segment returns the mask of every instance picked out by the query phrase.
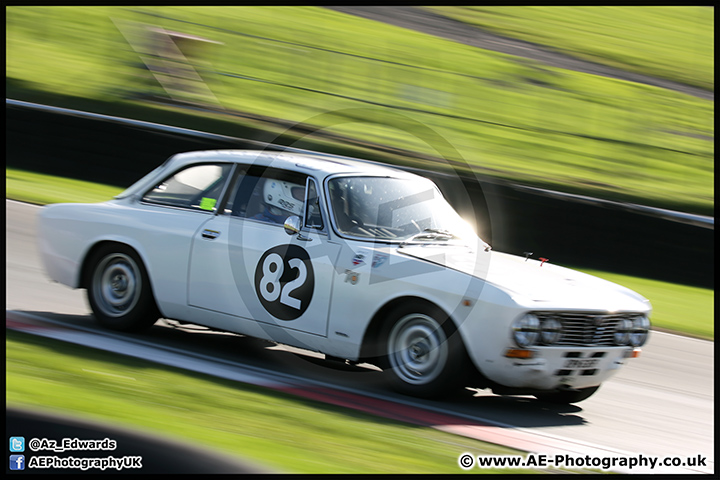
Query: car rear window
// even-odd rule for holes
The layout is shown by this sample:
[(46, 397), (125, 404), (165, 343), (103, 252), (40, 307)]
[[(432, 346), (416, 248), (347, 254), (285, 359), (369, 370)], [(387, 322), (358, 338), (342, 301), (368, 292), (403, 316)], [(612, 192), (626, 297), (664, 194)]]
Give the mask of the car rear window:
[(142, 200), (145, 202), (170, 206), (188, 208), (212, 212), (216, 210), (218, 201), (231, 170), (231, 164), (202, 164), (187, 167), (175, 173), (156, 185), (143, 196)]

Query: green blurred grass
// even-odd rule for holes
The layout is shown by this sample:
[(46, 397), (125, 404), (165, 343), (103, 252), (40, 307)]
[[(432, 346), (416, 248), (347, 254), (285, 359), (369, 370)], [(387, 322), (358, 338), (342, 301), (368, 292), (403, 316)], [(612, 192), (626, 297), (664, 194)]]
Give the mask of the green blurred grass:
[(84, 181), (19, 170), (11, 168), (6, 168), (6, 198), (41, 205), (52, 203), (62, 203), (66, 202), (81, 203), (94, 203), (109, 200), (123, 191), (121, 188)]
[(714, 11), (706, 6), (584, 6), (580, 7), (538, 6), (519, 8), (515, 6), (473, 6), (469, 7), (428, 7), (437, 13), (508, 36), (548, 46), (577, 57), (629, 71), (671, 80), (709, 90), (714, 90)]
[[(473, 48), (427, 35), (315, 7), (143, 7), (144, 14), (122, 7), (12, 7), (6, 8), (6, 95), (11, 98), (46, 101), (72, 108), (78, 102), (98, 113), (115, 114), (139, 103), (131, 97), (138, 93), (163, 94), (159, 84), (141, 74), (139, 57), (125, 38), (142, 44), (140, 22), (204, 37), (223, 43), (208, 45), (196, 66), (214, 95), (200, 99), (215, 108), (217, 113), (184, 115), (176, 120), (193, 129), (212, 124), (215, 132), (232, 135), (251, 121), (231, 114), (242, 111), (304, 124), (357, 139), (468, 163), (476, 172), (523, 183), (616, 200), (623, 200), (710, 215), (714, 212), (714, 103), (648, 86), (546, 67), (535, 62)], [(694, 25), (701, 32), (698, 43), (675, 45), (673, 36), (663, 39), (637, 26), (633, 31), (639, 40), (670, 52), (668, 62), (680, 65), (699, 48), (697, 69), (707, 70), (706, 51), (707, 19), (657, 13), (651, 22), (669, 29), (682, 20), (683, 30)], [(633, 50), (634, 45), (614, 44), (607, 61)], [(453, 148), (432, 139), (418, 125), (430, 128)], [(148, 121), (167, 114), (166, 108), (144, 112)], [(610, 9), (607, 21), (621, 20), (620, 10)], [(608, 48), (608, 43), (588, 35), (587, 42)], [(566, 29), (576, 18), (558, 14)], [(408, 162), (407, 157), (399, 153), (393, 161)], [(647, 74), (651, 67), (639, 66)]]
[[(654, 308), (652, 319), (653, 327), (708, 339), (714, 339), (714, 290), (699, 288), (605, 272), (581, 270), (627, 287), (640, 293), (651, 301)], [(99, 202), (109, 200), (123, 190), (112, 186), (103, 185), (6, 168), (6, 198), (38, 204), (69, 202)]]
[[(8, 330), (6, 334), (6, 403), (10, 405), (39, 408), (131, 427), (252, 461), (277, 473), (462, 473), (456, 461), (462, 453), (468, 452), (477, 455), (508, 455), (521, 453), (510, 449), (453, 435), (429, 428), (423, 428), (250, 386), (106, 352)], [(534, 473), (520, 470), (486, 470), (482, 473)]]

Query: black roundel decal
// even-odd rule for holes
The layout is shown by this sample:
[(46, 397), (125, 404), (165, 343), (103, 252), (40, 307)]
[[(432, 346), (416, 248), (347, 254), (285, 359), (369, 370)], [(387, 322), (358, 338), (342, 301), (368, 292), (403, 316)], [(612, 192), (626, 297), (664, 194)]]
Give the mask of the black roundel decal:
[(261, 256), (256, 268), (254, 280), (257, 295), (264, 308), (273, 316), (282, 320), (293, 320), (301, 316), (307, 309), (311, 301), (314, 289), (314, 274), (309, 255), (305, 249), (296, 245), (280, 245), (268, 250)]

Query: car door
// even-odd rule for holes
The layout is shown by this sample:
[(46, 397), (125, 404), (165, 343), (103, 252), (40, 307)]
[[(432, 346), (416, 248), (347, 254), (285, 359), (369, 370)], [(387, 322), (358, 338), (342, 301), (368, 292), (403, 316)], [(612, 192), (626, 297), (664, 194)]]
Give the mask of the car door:
[[(241, 333), (255, 331), (246, 324), (247, 320), (284, 329), (326, 337), (329, 305), (334, 266), (340, 247), (328, 241), (317, 194), (317, 182), (305, 174), (272, 168), (248, 166), (240, 168), (228, 201), (222, 212), (207, 222), (194, 236), (189, 274), (189, 304), (194, 307), (235, 316), (237, 321), (223, 327)], [(298, 234), (289, 235), (282, 224), (289, 215), (304, 218), (302, 231)]]
[(162, 310), (168, 316), (181, 318), (187, 303), (186, 275), (188, 270), (192, 239), (200, 227), (214, 216), (219, 202), (232, 176), (233, 164), (225, 162), (200, 162), (183, 166), (159, 181), (141, 196), (132, 216), (133, 221), (123, 225), (117, 235), (120, 239), (125, 236), (138, 240), (146, 254), (147, 268), (153, 280), (154, 295)]

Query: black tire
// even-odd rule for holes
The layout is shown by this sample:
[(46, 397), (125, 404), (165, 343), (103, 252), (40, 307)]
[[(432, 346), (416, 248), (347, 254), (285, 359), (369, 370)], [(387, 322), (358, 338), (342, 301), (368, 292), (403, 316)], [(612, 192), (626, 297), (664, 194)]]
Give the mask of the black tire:
[(558, 404), (569, 404), (581, 402), (594, 394), (599, 389), (599, 385), (594, 387), (591, 387), (580, 389), (576, 391), (558, 391), (542, 394), (538, 394), (534, 395), (538, 400), (549, 403)]
[(381, 366), (387, 381), (394, 390), (407, 395), (426, 398), (435, 398), (447, 395), (461, 387), (466, 379), (467, 366), (465, 349), (451, 320), (438, 308), (408, 304), (394, 309), (387, 317), (387, 325), (382, 334)]
[(88, 262), (86, 277), (87, 298), (96, 319), (103, 326), (114, 330), (130, 332), (143, 330), (154, 324), (160, 316), (152, 293), (148, 275), (142, 261), (132, 248), (121, 244), (108, 244), (94, 252)]

